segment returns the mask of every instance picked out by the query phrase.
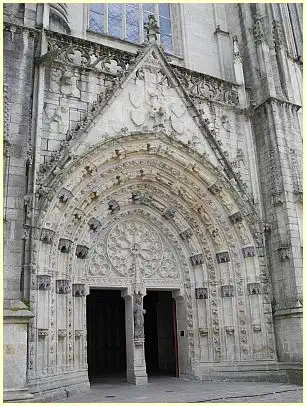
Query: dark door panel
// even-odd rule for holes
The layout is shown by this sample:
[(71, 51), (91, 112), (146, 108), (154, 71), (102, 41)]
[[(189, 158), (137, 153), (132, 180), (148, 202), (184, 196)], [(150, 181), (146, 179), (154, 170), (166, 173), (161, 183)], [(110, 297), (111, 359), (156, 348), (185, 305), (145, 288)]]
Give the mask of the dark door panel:
[(126, 353), (125, 330), (125, 313), (124, 300), (121, 296), (121, 291), (103, 290), (93, 290), (87, 297), (87, 324), (88, 366), (89, 376), (95, 376), (118, 372), (122, 372), (126, 370)]

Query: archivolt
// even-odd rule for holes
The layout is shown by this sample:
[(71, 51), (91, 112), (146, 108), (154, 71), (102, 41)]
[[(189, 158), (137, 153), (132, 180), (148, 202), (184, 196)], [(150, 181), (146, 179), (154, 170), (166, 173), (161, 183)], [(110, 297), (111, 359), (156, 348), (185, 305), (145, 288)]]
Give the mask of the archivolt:
[[(227, 268), (228, 276), (233, 279), (237, 292), (237, 301), (241, 357), (248, 358), (250, 350), (247, 338), (252, 333), (247, 331), (246, 315), (249, 311), (245, 303), (246, 285), (243, 281), (250, 277), (254, 282), (260, 280), (259, 263), (257, 257), (253, 257), (252, 275), (247, 275), (245, 259), (242, 254), (242, 248), (255, 246), (254, 237), (260, 235), (254, 209), (242, 194), (218, 169), (211, 165), (207, 158), (199, 155), (193, 150), (172, 139), (161, 137), (156, 140), (156, 135), (146, 134), (139, 136), (121, 137), (120, 142), (111, 140), (103, 143), (82, 157), (74, 160), (59, 172), (59, 176), (46, 185), (50, 190), (48, 198), (41, 198), (38, 216), (38, 223), (41, 228), (50, 229), (55, 233), (51, 246), (38, 241), (40, 254), (38, 273), (65, 276), (74, 279), (72, 272), (77, 261), (74, 250), (69, 256), (63, 268), (59, 269), (59, 238), (66, 238), (78, 245), (87, 246), (91, 251), (99, 241), (103, 228), (92, 237), (89, 230), (88, 221), (94, 218), (107, 226), (129, 212), (148, 217), (157, 223), (172, 240), (176, 247), (182, 246), (182, 239), (175, 237), (174, 230), (180, 235), (188, 229), (192, 230), (193, 237), (184, 240), (185, 248), (182, 252), (181, 263), (184, 269), (187, 304), (190, 314), (189, 335), (193, 337), (192, 322), (190, 268), (185, 255), (202, 254), (207, 268), (207, 281), (209, 289), (209, 306), (215, 355), (215, 359), (220, 359), (220, 319), (218, 301), (218, 286), (222, 285), (223, 277), (222, 273)], [(120, 206), (119, 214), (111, 214), (108, 203), (114, 199)], [(228, 251), (230, 261), (225, 264), (218, 264), (217, 257)], [(140, 193), (143, 200), (133, 203), (131, 191)], [(173, 208), (177, 212), (164, 222), (161, 216), (167, 217), (167, 211)], [(68, 196), (66, 204), (59, 201), (62, 195)]]

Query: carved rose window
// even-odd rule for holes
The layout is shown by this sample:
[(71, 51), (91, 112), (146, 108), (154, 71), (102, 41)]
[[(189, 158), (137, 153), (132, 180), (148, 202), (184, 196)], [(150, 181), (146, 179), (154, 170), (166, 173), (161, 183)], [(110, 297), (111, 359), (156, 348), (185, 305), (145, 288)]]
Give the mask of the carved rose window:
[(151, 3), (107, 4), (99, 3), (89, 5), (88, 29), (92, 31), (105, 34), (137, 43), (143, 43), (145, 38), (144, 23), (148, 22), (149, 15), (154, 15), (160, 28), (160, 43), (166, 52), (173, 52), (173, 47), (171, 13), (170, 5), (166, 3)]
[(121, 276), (145, 278), (152, 276), (162, 278), (176, 278), (179, 274), (179, 269), (174, 256), (171, 250), (163, 241), (161, 237), (158, 233), (151, 225), (144, 221), (137, 219), (128, 219), (118, 223), (112, 227), (104, 241), (102, 241), (97, 245), (91, 258), (91, 262), (89, 268), (89, 274), (96, 276), (110, 276), (113, 271), (111, 265)]

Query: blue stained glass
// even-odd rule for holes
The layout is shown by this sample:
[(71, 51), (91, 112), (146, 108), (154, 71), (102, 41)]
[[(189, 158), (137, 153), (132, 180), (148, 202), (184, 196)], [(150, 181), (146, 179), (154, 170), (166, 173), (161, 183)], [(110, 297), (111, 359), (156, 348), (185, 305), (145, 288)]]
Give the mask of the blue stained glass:
[(122, 25), (122, 6), (118, 4), (109, 4), (108, 7), (108, 19), (109, 35), (111, 35), (117, 37), (121, 37)]
[(161, 44), (166, 52), (172, 52), (172, 36), (162, 35), (160, 36)]
[(160, 24), (160, 30), (161, 34), (171, 35), (171, 21), (165, 18), (161, 17), (160, 18), (159, 22)]
[(104, 19), (103, 15), (95, 13), (96, 12), (90, 12), (89, 19), (89, 28), (90, 30), (103, 33), (104, 29), (104, 23), (103, 19)]
[(170, 18), (170, 11), (169, 4), (165, 3), (161, 3), (158, 5), (159, 13), (160, 16)]
[(154, 3), (143, 3), (142, 7), (144, 8), (142, 9), (151, 13), (154, 13)]
[(144, 23), (148, 22), (148, 18), (150, 14), (151, 16), (151, 13), (143, 12), (143, 19)]
[(139, 40), (139, 17), (138, 9), (126, 6), (126, 32), (127, 38), (129, 41), (136, 42)]
[(103, 14), (104, 12), (104, 4), (98, 3), (100, 4), (90, 4), (90, 11), (97, 12), (95, 13)]

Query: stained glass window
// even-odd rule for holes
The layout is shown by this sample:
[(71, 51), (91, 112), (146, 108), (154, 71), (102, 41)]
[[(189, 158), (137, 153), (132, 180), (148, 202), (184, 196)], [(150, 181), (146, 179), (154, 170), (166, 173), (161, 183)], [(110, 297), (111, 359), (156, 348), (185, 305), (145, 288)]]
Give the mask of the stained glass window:
[(173, 48), (172, 37), (171, 12), (169, 4), (165, 3), (145, 3), (109, 4), (99, 4), (89, 4), (89, 21), (88, 26), (91, 31), (97, 32), (123, 39), (136, 43), (141, 43), (145, 41), (145, 31), (143, 26), (148, 20), (149, 15), (154, 14), (160, 29), (160, 37), (159, 42), (163, 47), (166, 52), (171, 52)]
[(90, 29), (97, 32), (104, 32), (104, 4), (93, 4), (90, 6), (89, 17), (89, 29)]
[(139, 19), (139, 9), (137, 6), (133, 5), (127, 5), (126, 8), (126, 36), (128, 40), (133, 42), (137, 42), (140, 40)]
[(108, 7), (108, 31), (109, 35), (116, 37), (121, 37), (122, 29), (122, 5), (120, 4), (109, 4)]

